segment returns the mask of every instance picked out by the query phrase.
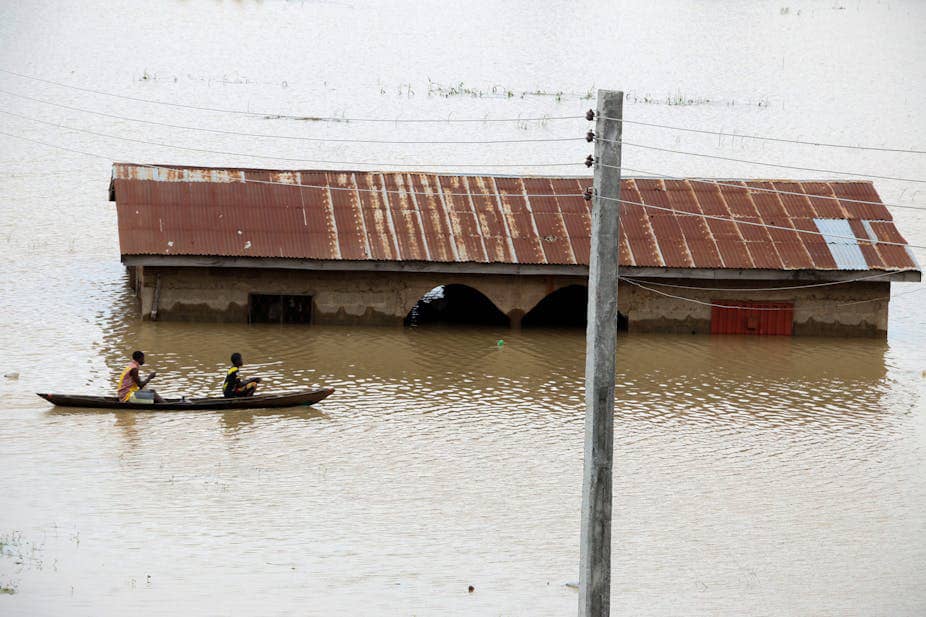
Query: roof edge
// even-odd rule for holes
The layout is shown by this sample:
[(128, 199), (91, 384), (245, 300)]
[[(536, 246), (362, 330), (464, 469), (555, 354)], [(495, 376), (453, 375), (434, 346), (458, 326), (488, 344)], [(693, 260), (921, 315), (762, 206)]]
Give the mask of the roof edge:
[[(202, 170), (271, 173), (319, 173), (425, 174), (441, 176), (468, 177), (487, 177), (516, 179), (525, 178), (552, 179), (592, 179), (588, 174), (554, 174), (492, 173), (441, 171), (414, 169), (354, 169), (332, 168), (295, 168), (291, 169), (224, 166), (166, 164), (158, 163), (138, 163), (121, 161), (113, 163), (113, 172), (110, 182), (111, 196), (116, 165), (144, 168), (159, 168), (185, 170)], [(646, 176), (622, 175), (622, 180), (716, 181), (721, 182), (811, 182), (874, 185), (874, 180), (862, 178), (849, 179), (845, 178), (803, 178), (745, 177), (741, 178), (729, 177), (689, 176), (682, 177), (672, 176)], [(115, 201), (112, 196), (109, 201)]]
[[(497, 274), (535, 276), (588, 276), (588, 266), (571, 264), (520, 264), (464, 262), (379, 261), (369, 260), (321, 260), (290, 258), (175, 255), (123, 255), (121, 260), (126, 266), (220, 268), (247, 268), (324, 271), (405, 272), (424, 272), (454, 274)], [(762, 269), (684, 268), (658, 268), (623, 266), (619, 269), (623, 275), (644, 278), (675, 278), (705, 280), (770, 280), (804, 282), (854, 280), (862, 277), (879, 275), (871, 282), (921, 282), (920, 270), (784, 270)]]

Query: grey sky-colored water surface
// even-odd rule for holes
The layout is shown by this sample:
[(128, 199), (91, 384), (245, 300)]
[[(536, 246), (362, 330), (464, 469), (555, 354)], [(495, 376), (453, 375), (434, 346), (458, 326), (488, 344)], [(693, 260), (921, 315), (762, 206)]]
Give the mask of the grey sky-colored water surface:
[[(582, 438), (583, 334), (578, 332), (267, 327), (139, 322), (119, 263), (114, 208), (105, 199), (111, 161), (279, 167), (279, 160), (207, 154), (108, 139), (0, 115), (0, 131), (103, 156), (95, 158), (0, 136), (0, 376), (0, 415), (0, 582), (2, 615), (330, 615), (563, 615), (575, 612), (578, 547)], [(694, 2), (379, 4), (343, 2), (6, 3), (0, 10), (0, 68), (55, 81), (139, 98), (277, 114), (414, 119), (582, 115), (598, 86), (626, 90), (625, 116), (647, 122), (862, 145), (924, 149), (926, 5), (916, 2)], [(926, 559), (925, 295), (914, 285), (895, 285), (888, 341), (629, 336), (620, 338), (616, 439), (613, 614), (640, 615), (920, 615), (926, 611), (921, 572)], [(552, 173), (538, 163), (581, 162), (590, 150), (584, 142), (440, 146), (329, 144), (199, 133), (121, 121), (0, 95), (1, 109), (63, 125), (178, 146), (295, 158), (400, 163), (417, 170), (440, 164), (524, 164), (515, 173)], [(236, 351), (276, 389), (305, 384), (334, 384), (339, 393), (313, 410), (155, 415), (53, 412), (33, 391), (106, 391), (132, 348), (147, 349), (161, 391), (185, 395), (218, 389), (228, 352)], [(121, 116), (252, 133), (367, 139), (476, 140), (582, 136), (585, 120), (473, 124), (327, 123), (211, 113), (116, 99), (0, 74), (0, 89)], [(926, 180), (926, 156), (823, 148), (683, 133), (627, 125), (625, 139), (663, 147), (802, 166)], [(797, 177), (799, 173), (626, 148), (626, 166), (678, 176)], [(876, 182), (884, 201), (926, 207), (926, 184)], [(911, 242), (926, 245), (926, 213), (896, 209), (900, 228)], [(580, 165), (553, 173), (585, 173)]]

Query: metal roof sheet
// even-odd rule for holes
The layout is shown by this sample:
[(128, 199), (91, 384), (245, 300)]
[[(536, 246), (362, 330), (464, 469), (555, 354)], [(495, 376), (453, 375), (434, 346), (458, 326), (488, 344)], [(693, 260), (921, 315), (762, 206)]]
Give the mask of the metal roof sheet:
[(858, 239), (853, 240), (855, 235), (849, 221), (844, 219), (814, 219), (814, 223), (821, 233), (824, 240), (839, 269), (844, 270), (865, 270), (870, 268), (860, 247)]
[[(592, 182), (591, 178), (463, 176), (413, 172), (369, 172), (318, 170), (269, 170), (137, 165), (117, 162), (113, 167), (110, 197), (117, 202), (121, 255), (178, 255), (293, 258), (302, 259), (588, 265), (590, 245), (590, 204), (580, 196)], [(719, 186), (692, 180), (623, 179), (622, 199), (675, 210), (678, 214), (631, 204), (621, 204), (620, 264), (627, 266), (681, 268), (776, 269), (874, 269), (895, 270), (918, 267), (906, 247), (883, 244), (904, 241), (870, 181), (735, 180)], [(706, 219), (686, 214), (720, 216), (731, 221)], [(852, 236), (858, 240), (838, 242), (831, 236)], [(791, 230), (823, 231), (823, 237)], [(871, 201), (875, 204), (854, 204), (846, 199)], [(785, 227), (771, 230), (754, 224)], [(784, 195), (767, 189), (799, 193)]]

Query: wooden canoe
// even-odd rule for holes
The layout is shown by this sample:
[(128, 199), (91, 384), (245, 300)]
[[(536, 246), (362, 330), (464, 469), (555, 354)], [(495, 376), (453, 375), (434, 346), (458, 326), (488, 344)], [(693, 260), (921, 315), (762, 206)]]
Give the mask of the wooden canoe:
[(180, 399), (176, 398), (165, 398), (165, 402), (148, 404), (119, 402), (115, 396), (101, 396), (37, 393), (37, 395), (57, 406), (63, 407), (126, 410), (170, 411), (193, 410), (262, 409), (311, 405), (324, 399), (334, 392), (333, 387), (314, 390), (303, 390), (284, 393), (255, 395), (250, 397), (232, 398), (216, 397)]

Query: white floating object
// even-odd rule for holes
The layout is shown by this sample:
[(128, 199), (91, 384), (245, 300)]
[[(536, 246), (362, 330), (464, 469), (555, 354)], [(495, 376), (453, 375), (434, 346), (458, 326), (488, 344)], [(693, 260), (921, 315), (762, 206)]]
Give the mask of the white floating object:
[(15, 380), (19, 379), (20, 374), (17, 372), (9, 372), (11, 373), (6, 373), (5, 372), (4, 377), (11, 380)]

